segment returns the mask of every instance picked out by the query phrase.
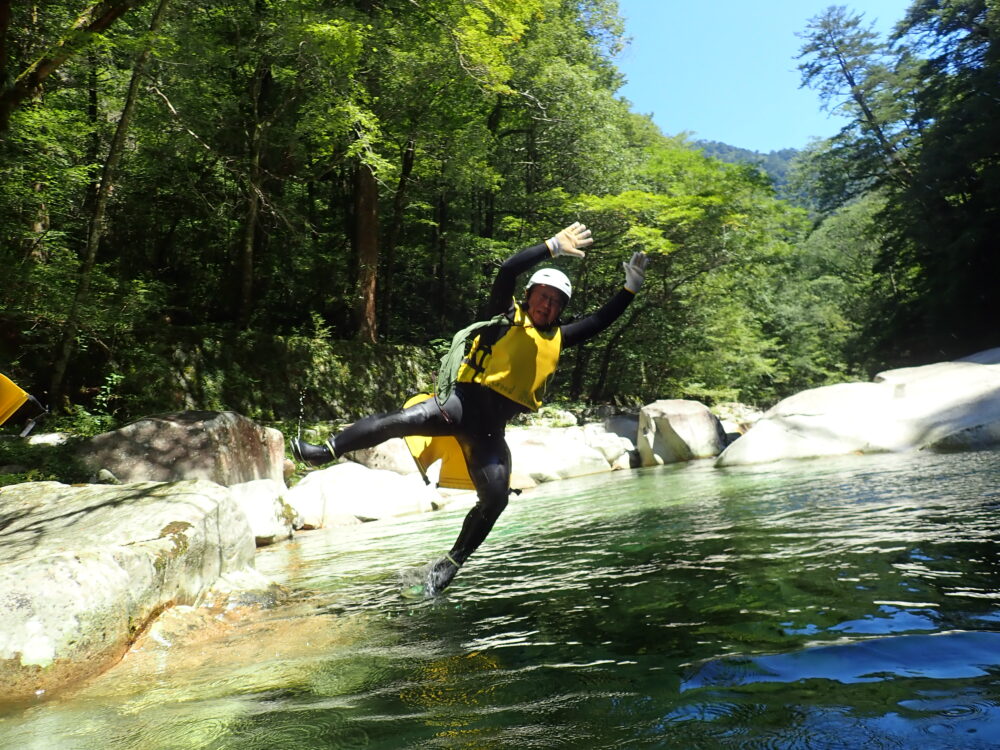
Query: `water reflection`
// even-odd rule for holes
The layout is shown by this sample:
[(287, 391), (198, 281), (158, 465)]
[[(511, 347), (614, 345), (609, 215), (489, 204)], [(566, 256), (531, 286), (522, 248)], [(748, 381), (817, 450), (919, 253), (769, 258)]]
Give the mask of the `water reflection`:
[(1000, 454), (986, 452), (965, 455), (860, 457), (719, 470), (700, 463), (550, 484), (513, 502), (485, 547), (468, 564), (446, 596), (416, 605), (398, 597), (399, 573), (421, 564), (449, 545), (463, 511), (301, 535), (294, 543), (261, 551), (259, 567), (302, 595), (273, 610), (233, 613), (175, 612), (118, 667), (79, 691), (0, 720), (0, 746), (60, 748), (621, 747), (900, 747), (993, 747), (999, 742), (1000, 650), (996, 523)]

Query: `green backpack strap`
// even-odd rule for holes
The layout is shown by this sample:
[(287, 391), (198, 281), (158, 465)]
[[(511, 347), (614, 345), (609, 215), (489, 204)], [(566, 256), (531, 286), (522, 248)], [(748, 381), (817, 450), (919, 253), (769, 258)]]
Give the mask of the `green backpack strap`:
[(448, 352), (441, 358), (435, 394), (438, 405), (443, 406), (454, 390), (457, 380), (458, 372), (465, 355), (466, 341), (476, 332), (484, 328), (497, 325), (512, 325), (508, 312), (483, 321), (478, 321), (459, 331), (454, 336)]

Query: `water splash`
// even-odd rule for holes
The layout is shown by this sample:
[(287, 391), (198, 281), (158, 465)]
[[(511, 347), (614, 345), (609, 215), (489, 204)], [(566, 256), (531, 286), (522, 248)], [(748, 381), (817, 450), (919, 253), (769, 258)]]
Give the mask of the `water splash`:
[(305, 389), (304, 387), (299, 390), (299, 407), (297, 425), (297, 438), (301, 441), (303, 432), (304, 412)]

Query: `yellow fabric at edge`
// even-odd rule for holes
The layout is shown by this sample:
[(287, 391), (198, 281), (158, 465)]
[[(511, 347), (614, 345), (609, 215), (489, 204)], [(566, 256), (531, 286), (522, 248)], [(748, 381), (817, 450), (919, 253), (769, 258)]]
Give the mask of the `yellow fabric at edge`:
[(4, 424), (25, 402), (28, 398), (28, 394), (4, 375), (0, 373), (0, 425)]
[[(426, 480), (426, 470), (440, 458), (442, 462), (438, 486), (457, 489), (474, 489), (474, 485), (469, 474), (463, 453), (456, 439), (451, 436), (408, 436), (403, 439)], [(428, 399), (433, 398), (433, 394), (418, 394), (407, 401), (403, 407), (409, 407)]]

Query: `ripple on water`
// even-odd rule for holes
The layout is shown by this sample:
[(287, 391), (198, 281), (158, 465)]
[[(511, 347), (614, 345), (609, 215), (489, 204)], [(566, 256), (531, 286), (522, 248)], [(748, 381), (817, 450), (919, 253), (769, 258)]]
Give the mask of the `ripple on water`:
[(239, 748), (243, 750), (292, 750), (296, 748), (329, 748), (333, 750), (348, 750), (367, 747), (370, 743), (368, 733), (361, 727), (347, 723), (341, 711), (322, 709), (266, 712), (243, 718), (229, 726), (226, 737), (217, 742), (217, 748)]
[(664, 718), (667, 725), (680, 727), (693, 746), (711, 740), (723, 747), (756, 748), (951, 748), (995, 748), (1000, 740), (1000, 707), (997, 702), (997, 675), (1000, 671), (1000, 632), (953, 632), (933, 635), (892, 636), (810, 648), (783, 654), (712, 659), (689, 667), (681, 686), (680, 704)]

